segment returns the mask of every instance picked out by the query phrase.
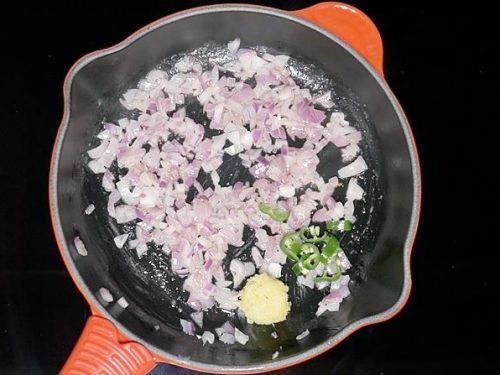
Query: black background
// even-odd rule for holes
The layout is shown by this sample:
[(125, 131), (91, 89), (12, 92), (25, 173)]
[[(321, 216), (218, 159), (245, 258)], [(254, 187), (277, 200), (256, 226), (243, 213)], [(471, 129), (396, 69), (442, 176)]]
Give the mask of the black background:
[[(495, 27), (494, 10), (477, 2), (464, 5), (414, 1), (394, 4), (381, 1), (352, 1), (354, 5), (366, 12), (378, 26), (384, 41), (386, 78), (406, 112), (414, 131), (420, 154), (423, 174), (423, 210), (412, 262), (414, 285), (412, 296), (403, 311), (390, 321), (360, 331), (331, 351), (285, 373), (292, 374), (468, 374), (499, 373), (500, 346), (494, 335), (498, 311), (493, 305), (500, 295), (497, 281), (499, 272), (498, 220), (488, 218), (488, 213), (498, 210), (498, 189), (494, 179), (498, 172), (494, 167), (493, 129), (497, 127), (498, 95), (493, 75), (498, 47), (491, 34)], [(73, 2), (72, 6), (47, 5), (30, 8), (20, 2), (2, 6), (0, 33), (0, 187), (0, 373), (39, 374), (55, 373), (63, 364), (79, 335), (89, 313), (86, 305), (70, 279), (60, 259), (51, 230), (46, 187), (51, 148), (62, 113), (62, 82), (69, 67), (83, 54), (117, 43), (143, 25), (171, 12), (210, 2), (162, 2), (140, 1), (129, 5), (119, 2), (93, 7), (89, 2)], [(258, 3), (292, 10), (314, 4), (308, 1), (269, 2)], [(165, 366), (157, 369), (156, 373), (189, 373)]]

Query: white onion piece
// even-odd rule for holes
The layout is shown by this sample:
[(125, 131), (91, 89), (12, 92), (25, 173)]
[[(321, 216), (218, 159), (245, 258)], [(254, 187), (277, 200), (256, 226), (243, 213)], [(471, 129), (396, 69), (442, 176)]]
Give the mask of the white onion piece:
[(354, 223), (356, 221), (356, 217), (354, 215), (354, 201), (348, 199), (344, 205), (344, 218)]
[(112, 174), (109, 170), (108, 170), (104, 172), (102, 180), (102, 185), (105, 190), (109, 192), (111, 192), (115, 189), (114, 178)]
[(358, 185), (356, 178), (351, 178), (349, 181), (347, 190), (346, 195), (346, 199), (349, 200), (360, 200), (362, 199), (364, 194), (364, 190)]
[(88, 167), (92, 170), (92, 172), (96, 174), (103, 173), (106, 171), (106, 168), (103, 163), (99, 160), (92, 160), (88, 163)]
[(201, 328), (203, 327), (203, 312), (194, 312), (190, 314), (191, 319)]
[(117, 300), (117, 304), (124, 309), (126, 309), (129, 305), (128, 301), (123, 297), (121, 297)]
[(235, 342), (235, 336), (232, 334), (228, 333), (224, 333), (220, 336), (219, 340), (224, 343), (227, 344), (234, 344)]
[(93, 204), (89, 204), (86, 208), (84, 212), (86, 215), (90, 215), (95, 209), (95, 206)]
[(320, 301), (316, 315), (318, 316), (322, 315), (326, 311), (338, 311), (341, 303), (343, 299), (347, 297), (350, 293), (347, 285), (342, 285), (337, 289), (331, 290), (331, 292)]
[(230, 53), (234, 55), (238, 51), (240, 44), (240, 40), (241, 39), (237, 38), (227, 44), (229, 45), (227, 46), (230, 52)]
[(141, 244), (136, 247), (137, 256), (140, 258), (147, 252), (148, 248), (146, 244)]
[(274, 278), (280, 278), (281, 276), (282, 266), (278, 263), (270, 262), (272, 263), (266, 263), (262, 266), (261, 271), (262, 273), (262, 271), (266, 273), (270, 276)]
[(296, 336), (296, 340), (298, 340), (298, 341), (303, 339), (309, 335), (310, 333), (308, 329), (307, 329), (301, 333), (300, 334)]
[(77, 236), (74, 239), (74, 244), (77, 251), (81, 256), (87, 256), (88, 254), (87, 250), (84, 244), (81, 239)]
[(255, 267), (253, 263), (249, 262), (244, 262), (245, 277), (248, 277), (253, 275), (254, 273), (255, 275)]
[(351, 144), (341, 149), (342, 160), (345, 162), (351, 161), (352, 160), (357, 156), (360, 151), (360, 147), (356, 144)]
[(106, 303), (111, 303), (114, 299), (111, 293), (107, 288), (101, 287), (99, 290), (100, 295), (103, 301), (108, 302)]
[(295, 189), (293, 186), (289, 185), (282, 185), (281, 187), (280, 185), (279, 191), (282, 197), (289, 198), (294, 196), (295, 194)]
[(242, 262), (237, 259), (233, 259), (230, 264), (229, 269), (233, 276), (233, 288), (237, 288), (245, 278), (250, 276), (255, 273), (255, 266), (250, 262)]
[(203, 345), (208, 342), (209, 344), (213, 344), (215, 340), (215, 336), (212, 332), (208, 331), (204, 331), (201, 337), (201, 339), (203, 343)]
[(115, 216), (117, 223), (121, 224), (124, 223), (129, 222), (136, 219), (137, 217), (136, 209), (132, 206), (128, 205), (122, 205), (115, 207)]
[(248, 342), (249, 338), (250, 337), (239, 330), (239, 329), (235, 327), (234, 337), (235, 337), (236, 342), (240, 343), (240, 344), (244, 345)]
[(87, 154), (93, 159), (97, 159), (101, 157), (105, 153), (107, 148), (108, 148), (109, 142), (107, 141), (103, 141), (100, 145), (92, 149), (87, 151)]
[(116, 217), (116, 209), (115, 205), (120, 199), (120, 194), (117, 190), (113, 190), (109, 196), (108, 199), (107, 209), (108, 213), (111, 217)]
[(221, 288), (219, 287), (215, 293), (214, 298), (218, 303), (220, 308), (226, 310), (235, 310), (238, 306), (238, 296), (237, 292), (233, 291), (228, 288)]
[(368, 167), (362, 156), (358, 156), (353, 162), (342, 168), (338, 170), (338, 176), (343, 179), (358, 175), (368, 169)]
[(271, 338), (272, 337), (275, 339), (279, 338), (278, 337), (278, 336), (277, 332), (273, 331), (271, 334)]
[(180, 322), (183, 332), (187, 334), (188, 335), (194, 335), (195, 329), (194, 325), (192, 322), (182, 319), (180, 319)]
[(116, 247), (120, 249), (123, 248), (123, 247), (127, 240), (129, 236), (129, 234), (121, 234), (123, 235), (119, 235), (115, 237), (114, 236), (114, 240)]
[(273, 361), (275, 359), (279, 356), (279, 351), (275, 351), (272, 356)]
[(318, 104), (320, 105), (324, 108), (329, 109), (334, 106), (334, 102), (331, 99), (331, 91), (328, 91), (323, 94), (314, 98), (313, 101), (314, 104)]
[(251, 251), (252, 258), (254, 262), (256, 267), (259, 268), (263, 264), (264, 260), (258, 248), (257, 247), (253, 247)]
[(225, 322), (220, 328), (221, 330), (221, 334), (225, 332), (228, 333), (234, 334), (235, 328), (229, 322)]
[(308, 287), (309, 288), (314, 290), (315, 284), (314, 278), (317, 276), (317, 273), (315, 272), (309, 272), (306, 276), (301, 275), (297, 277), (297, 281), (298, 283)]
[(352, 267), (352, 266), (344, 251), (340, 250), (338, 254), (338, 258), (340, 259), (340, 266), (341, 266), (343, 271), (344, 271)]
[(233, 284), (234, 288), (237, 288), (245, 278), (245, 266), (243, 262), (237, 259), (233, 259), (230, 264), (229, 269), (231, 273), (233, 276)]

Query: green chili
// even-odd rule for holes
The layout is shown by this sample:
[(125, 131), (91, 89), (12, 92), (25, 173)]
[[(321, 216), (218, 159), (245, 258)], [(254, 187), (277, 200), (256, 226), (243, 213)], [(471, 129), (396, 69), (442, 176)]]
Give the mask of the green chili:
[(290, 211), (288, 210), (277, 209), (273, 209), (270, 215), (272, 219), (273, 219), (277, 221), (284, 222), (288, 219), (290, 215)]
[(337, 230), (338, 226), (338, 220), (332, 221), (334, 220), (331, 220), (326, 222), (326, 226), (327, 230), (332, 231)]
[[(315, 232), (314, 234), (310, 233), (312, 232), (312, 226), (310, 227), (302, 227), (299, 232), (300, 236), (300, 237), (304, 242), (315, 243), (320, 242), (324, 242), (327, 238), (328, 236), (325, 232), (322, 236), (318, 236), (319, 234), (319, 227), (317, 226), (313, 228), (315, 228)], [(309, 237), (305, 234), (308, 233), (312, 235), (312, 237)], [(315, 234), (317, 233), (318, 235)]]
[(348, 220), (344, 220), (343, 222), (343, 226), (342, 230), (345, 231), (350, 231), (352, 228), (352, 222)]
[(298, 232), (292, 232), (287, 234), (281, 239), (280, 244), (280, 249), (291, 259), (295, 261), (299, 261), (299, 256), (301, 249), (301, 244)]
[(348, 220), (344, 220), (340, 221), (339, 220), (331, 221), (333, 220), (326, 222), (326, 226), (327, 230), (335, 232), (338, 231), (350, 231), (352, 228), (352, 222)]
[(334, 275), (330, 276), (325, 272), (322, 276), (315, 277), (315, 282), (334, 282), (338, 280), (339, 280), (342, 275), (342, 273), (340, 272), (336, 272)]
[(334, 236), (330, 236), (332, 237), (329, 237), (325, 245), (322, 249), (321, 256), (321, 262), (325, 264), (331, 259), (331, 257), (339, 251), (340, 247), (338, 239)]
[(317, 246), (311, 243), (305, 243), (301, 245), (300, 248), (301, 253), (306, 254), (314, 254), (321, 255)]
[(308, 271), (306, 270), (300, 261), (293, 265), (292, 270), (295, 274), (296, 275), (298, 276), (302, 274), (307, 274)]
[(290, 212), (289, 210), (283, 210), (278, 208), (274, 208), (270, 205), (266, 203), (262, 202), (260, 202), (258, 206), (260, 211), (269, 216), (274, 220), (282, 222), (286, 221), (289, 218)]
[(264, 214), (271, 215), (272, 211), (273, 211), (273, 207), (267, 203), (261, 202), (258, 206), (260, 211), (264, 213)]
[(312, 253), (308, 254), (303, 254), (300, 259), (298, 263), (302, 265), (302, 267), (309, 271), (314, 269), (319, 265), (320, 261), (320, 258), (319, 249), (316, 253), (316, 251)]

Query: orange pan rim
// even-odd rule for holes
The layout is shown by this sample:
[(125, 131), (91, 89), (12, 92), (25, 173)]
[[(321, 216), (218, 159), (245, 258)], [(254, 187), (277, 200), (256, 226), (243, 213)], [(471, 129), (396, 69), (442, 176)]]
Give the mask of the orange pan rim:
[[(274, 8), (245, 4), (221, 4), (193, 8), (163, 17), (143, 27), (122, 41), (108, 48), (92, 52), (80, 58), (69, 70), (64, 80), (63, 89), (64, 113), (56, 137), (51, 159), (49, 178), (49, 206), (53, 230), (60, 253), (71, 276), (78, 288), (90, 305), (93, 312), (111, 321), (124, 336), (145, 346), (153, 355), (158, 362), (164, 362), (190, 369), (211, 373), (244, 374), (267, 372), (293, 366), (313, 358), (333, 348), (361, 328), (388, 320), (400, 312), (408, 301), (412, 285), (410, 261), (418, 227), (421, 207), (422, 190), (420, 165), (415, 140), (409, 123), (399, 103), (386, 82), (367, 60), (341, 39), (319, 26), (289, 12)], [(353, 322), (323, 343), (300, 354), (266, 363), (246, 366), (223, 366), (200, 362), (170, 354), (153, 345), (136, 335), (118, 321), (102, 307), (80, 276), (76, 266), (69, 253), (69, 247), (64, 237), (58, 212), (57, 189), (59, 155), (70, 117), (70, 92), (73, 79), (80, 69), (98, 58), (111, 54), (126, 48), (136, 40), (150, 32), (167, 24), (192, 16), (224, 11), (256, 12), (284, 18), (308, 27), (322, 34), (341, 46), (357, 58), (382, 88), (395, 109), (403, 128), (410, 155), (414, 189), (411, 220), (404, 248), (404, 278), (403, 287), (398, 301), (390, 308), (382, 312)]]

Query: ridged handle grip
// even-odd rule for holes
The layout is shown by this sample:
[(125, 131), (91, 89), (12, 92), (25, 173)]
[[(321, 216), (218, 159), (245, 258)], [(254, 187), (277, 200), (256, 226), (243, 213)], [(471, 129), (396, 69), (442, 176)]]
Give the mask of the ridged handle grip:
[(299, 10), (292, 12), (297, 15), (317, 24), (340, 38), (347, 43), (359, 53), (383, 76), (383, 48), (381, 36), (377, 28), (368, 16), (356, 8), (346, 4), (335, 2), (324, 2)]
[(106, 319), (92, 315), (88, 320), (82, 333), (76, 345), (66, 363), (60, 373), (63, 375), (93, 375), (97, 374), (102, 375), (137, 375), (146, 374), (155, 366), (155, 362), (151, 353), (142, 345), (134, 342), (126, 341), (122, 341), (116, 327)]

